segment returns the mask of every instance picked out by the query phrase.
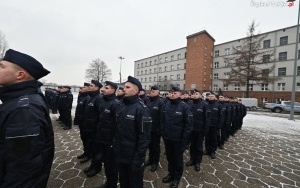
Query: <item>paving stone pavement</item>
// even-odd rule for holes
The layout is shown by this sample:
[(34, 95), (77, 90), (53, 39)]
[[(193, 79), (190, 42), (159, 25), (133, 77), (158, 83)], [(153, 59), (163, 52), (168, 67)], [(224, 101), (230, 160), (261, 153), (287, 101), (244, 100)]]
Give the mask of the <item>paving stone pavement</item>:
[[(231, 137), (225, 146), (225, 150), (218, 150), (216, 159), (213, 160), (204, 155), (200, 172), (195, 172), (193, 167), (185, 167), (183, 176), (180, 183), (179, 188), (188, 187), (204, 187), (202, 188), (210, 187), (243, 188), (250, 187), (254, 188), (259, 187), (282, 187), (287, 188), (300, 187), (300, 131), (288, 132), (277, 132), (273, 130), (267, 131), (263, 129), (248, 127), (252, 119), (258, 115), (246, 115), (244, 123), (243, 129), (238, 132), (235, 137)], [(55, 138), (56, 151), (52, 168), (48, 183), (48, 188), (77, 188), (81, 187), (90, 188), (96, 188), (105, 182), (105, 177), (103, 171), (99, 174), (91, 178), (87, 178), (83, 172), (84, 168), (89, 166), (89, 162), (84, 164), (80, 164), (76, 156), (82, 153), (82, 145), (79, 136), (79, 130), (77, 125), (70, 130), (65, 131), (55, 120), (57, 115), (52, 115)], [(163, 177), (167, 175), (167, 162), (164, 153), (164, 147), (162, 147), (160, 167), (157, 172), (151, 172), (149, 167), (145, 168), (144, 183), (144, 188), (166, 188), (170, 185), (161, 183)], [(186, 163), (189, 159), (189, 153), (185, 150), (184, 157)]]

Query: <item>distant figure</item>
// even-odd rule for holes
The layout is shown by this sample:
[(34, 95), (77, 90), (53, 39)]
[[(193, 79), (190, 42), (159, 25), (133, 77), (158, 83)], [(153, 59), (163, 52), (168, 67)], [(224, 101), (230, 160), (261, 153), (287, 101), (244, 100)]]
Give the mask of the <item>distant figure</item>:
[(54, 135), (47, 105), (44, 96), (38, 90), (38, 84), (37, 80), (51, 73), (44, 68), (40, 62), (28, 55), (10, 49), (6, 53), (3, 59), (0, 63), (0, 83), (3, 87), (0, 88), (0, 98), (3, 103), (0, 107), (0, 185), (1, 188), (45, 188), (47, 183), (54, 155)]

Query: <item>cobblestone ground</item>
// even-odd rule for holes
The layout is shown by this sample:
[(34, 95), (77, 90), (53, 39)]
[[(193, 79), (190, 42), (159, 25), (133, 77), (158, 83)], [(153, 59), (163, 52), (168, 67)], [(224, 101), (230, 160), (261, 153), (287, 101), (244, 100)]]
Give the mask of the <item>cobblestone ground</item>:
[[(260, 129), (259, 126), (264, 126), (264, 124), (252, 126), (258, 122), (254, 120), (260, 116), (253, 114), (248, 114), (244, 120), (244, 125), (242, 130), (237, 133), (235, 137), (231, 137), (225, 146), (225, 150), (218, 150), (216, 159), (212, 160), (208, 156), (204, 156), (200, 172), (195, 172), (193, 167), (185, 167), (183, 177), (179, 186), (180, 188), (187, 187), (227, 187), (225, 188), (236, 187), (241, 188), (250, 187), (254, 188), (259, 187), (284, 187), (289, 188), (296, 187), (300, 187), (300, 134), (299, 129), (288, 131), (276, 131), (276, 129)], [(96, 188), (105, 182), (105, 177), (103, 171), (99, 174), (91, 178), (87, 178), (83, 172), (84, 168), (89, 166), (89, 162), (84, 164), (80, 164), (76, 156), (82, 153), (82, 145), (79, 136), (79, 129), (75, 125), (72, 130), (65, 131), (57, 124), (55, 115), (52, 116), (55, 135), (56, 152), (48, 184), (48, 188), (77, 188), (81, 187), (92, 188)], [(167, 175), (167, 162), (164, 153), (164, 149), (162, 146), (162, 152), (160, 166), (157, 172), (151, 172), (148, 166), (145, 171), (144, 182), (144, 188), (162, 188), (169, 187), (169, 185), (161, 183), (163, 177)], [(186, 163), (189, 159), (189, 154), (187, 150), (183, 156)], [(272, 124), (270, 117), (264, 116), (269, 124)], [(299, 120), (296, 124), (300, 125)]]

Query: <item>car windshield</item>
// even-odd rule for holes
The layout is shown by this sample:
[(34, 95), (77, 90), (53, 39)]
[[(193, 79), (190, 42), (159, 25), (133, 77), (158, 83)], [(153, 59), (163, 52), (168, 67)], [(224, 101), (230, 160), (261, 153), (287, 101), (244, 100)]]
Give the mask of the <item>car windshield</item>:
[(290, 105), (292, 103), (288, 102), (284, 102), (285, 105)]

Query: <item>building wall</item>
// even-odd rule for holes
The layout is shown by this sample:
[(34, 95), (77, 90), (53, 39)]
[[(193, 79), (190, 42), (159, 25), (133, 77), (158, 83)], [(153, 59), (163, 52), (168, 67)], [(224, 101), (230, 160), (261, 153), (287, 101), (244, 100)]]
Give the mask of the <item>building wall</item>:
[(212, 56), (214, 44), (214, 39), (210, 37), (206, 30), (192, 35), (187, 36), (187, 54), (186, 77), (186, 85), (185, 89), (190, 90), (195, 88), (199, 89), (203, 91), (211, 90), (211, 79), (210, 79), (212, 71), (211, 65), (212, 61)]

